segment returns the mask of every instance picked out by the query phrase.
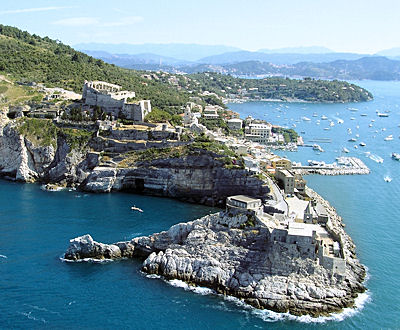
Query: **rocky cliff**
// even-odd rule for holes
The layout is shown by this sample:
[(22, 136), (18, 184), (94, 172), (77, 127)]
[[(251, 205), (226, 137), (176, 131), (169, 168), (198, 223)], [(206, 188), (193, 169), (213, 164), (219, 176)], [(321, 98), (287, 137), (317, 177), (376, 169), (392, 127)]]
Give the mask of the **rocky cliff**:
[(151, 274), (158, 274), (170, 279), (179, 279), (197, 285), (209, 287), (220, 293), (236, 296), (256, 308), (265, 308), (280, 312), (289, 312), (293, 314), (327, 315), (353, 305), (358, 293), (365, 290), (362, 282), (365, 275), (364, 268), (355, 257), (353, 243), (345, 233), (341, 231), (346, 257), (346, 272), (344, 276), (332, 274), (315, 260), (303, 257), (292, 250), (288, 251), (287, 246), (271, 240), (269, 228), (259, 221), (249, 222), (249, 214), (231, 216), (223, 211), (191, 222), (174, 225), (167, 231), (144, 237), (135, 238), (127, 242), (120, 242), (108, 245), (95, 242), (89, 234), (72, 240), (64, 258), (71, 260), (77, 260), (87, 258), (104, 259), (102, 258), (141, 257), (145, 258), (141, 270)]
[[(211, 205), (224, 205), (226, 197), (230, 195), (243, 194), (264, 198), (269, 191), (268, 186), (261, 180), (240, 169), (226, 168), (220, 156), (206, 150), (198, 150), (194, 153), (185, 155), (138, 162), (128, 167), (119, 167), (117, 162), (100, 165), (100, 155), (104, 146), (112, 142), (123, 145), (123, 152), (130, 152), (151, 147), (157, 149), (170, 147), (159, 142), (152, 146), (153, 141), (148, 141), (150, 146), (133, 146), (126, 142), (94, 137), (87, 141), (84, 145), (73, 146), (66, 136), (59, 131), (52, 141), (46, 145), (20, 133), (18, 121), (3, 118), (0, 130), (0, 174), (10, 178), (26, 182), (36, 181), (55, 184), (74, 186), (86, 191), (95, 192), (108, 192), (121, 190), (131, 192), (176, 198), (190, 202)], [(123, 158), (124, 153), (116, 153), (113, 146), (114, 158)]]

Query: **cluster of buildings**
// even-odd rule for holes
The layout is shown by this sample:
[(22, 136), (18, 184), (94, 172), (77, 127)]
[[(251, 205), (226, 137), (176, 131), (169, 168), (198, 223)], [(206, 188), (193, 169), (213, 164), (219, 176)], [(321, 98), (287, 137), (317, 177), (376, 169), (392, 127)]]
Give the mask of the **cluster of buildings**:
[[(315, 261), (333, 274), (343, 278), (346, 270), (346, 263), (340, 238), (329, 228), (329, 215), (321, 217), (312, 215), (311, 218), (298, 219), (294, 219), (285, 214), (276, 214), (272, 215), (265, 212), (265, 206), (262, 200), (243, 195), (229, 196), (226, 201), (226, 205), (227, 211), (235, 213), (240, 212), (249, 212), (253, 214), (259, 225), (267, 227), (270, 234), (269, 241), (272, 244), (277, 244), (285, 247), (287, 251), (295, 257), (309, 258)], [(311, 212), (313, 202), (316, 206), (319, 203), (310, 201), (307, 212)]]

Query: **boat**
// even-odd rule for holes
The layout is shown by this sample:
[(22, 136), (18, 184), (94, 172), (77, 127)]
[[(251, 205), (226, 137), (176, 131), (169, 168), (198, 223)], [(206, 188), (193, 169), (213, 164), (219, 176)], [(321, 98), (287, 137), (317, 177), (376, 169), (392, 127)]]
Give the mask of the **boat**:
[(348, 133), (348, 134), (352, 134), (352, 132), (351, 128), (349, 128), (347, 129)]
[(317, 144), (316, 144), (313, 145), (313, 150), (321, 152), (325, 151), (321, 148), (321, 146)]
[(377, 112), (378, 117), (389, 117), (389, 114), (385, 113), (383, 113)]
[(359, 111), (357, 110), (359, 109), (350, 107), (347, 109), (354, 112)]
[(391, 156), (392, 158), (392, 159), (400, 161), (400, 154), (399, 153), (395, 153), (393, 152)]
[(359, 143), (360, 146), (365, 147), (366, 145), (366, 143), (362, 142)]
[(344, 120), (339, 118), (337, 120), (338, 125), (339, 124), (343, 124), (344, 122)]
[(392, 179), (390, 176), (387, 175), (384, 177), (384, 181), (389, 183), (390, 181), (391, 183)]
[(355, 147), (353, 148), (358, 149), (358, 146), (356, 145), (353, 146)]
[(347, 153), (349, 153), (349, 150), (347, 148), (343, 147), (342, 150), (342, 152)]
[(351, 142), (355, 142), (358, 140), (355, 138), (351, 138), (347, 141)]
[(393, 139), (393, 135), (390, 135), (386, 137), (383, 139), (386, 141), (392, 141)]
[(311, 166), (319, 166), (321, 167), (326, 166), (326, 163), (323, 161), (308, 160), (308, 165)]
[(305, 116), (300, 118), (304, 121), (311, 121), (311, 119), (307, 117), (306, 118)]
[(332, 122), (334, 121), (330, 122), (330, 125), (331, 127), (335, 126), (334, 122)]
[(355, 120), (355, 117), (351, 117), (350, 120)]
[(312, 116), (314, 117), (318, 117), (318, 114), (314, 112)]
[(367, 126), (372, 127), (373, 127), (373, 125), (371, 123)]
[(322, 115), (321, 118), (322, 120), (326, 120), (329, 118), (324, 115)]
[(324, 130), (330, 130), (330, 127), (325, 127)]
[(368, 115), (364, 113), (362, 114), (361, 115), (361, 116), (366, 117)]
[(132, 205), (131, 210), (141, 212), (142, 214), (143, 210), (135, 206), (133, 206)]

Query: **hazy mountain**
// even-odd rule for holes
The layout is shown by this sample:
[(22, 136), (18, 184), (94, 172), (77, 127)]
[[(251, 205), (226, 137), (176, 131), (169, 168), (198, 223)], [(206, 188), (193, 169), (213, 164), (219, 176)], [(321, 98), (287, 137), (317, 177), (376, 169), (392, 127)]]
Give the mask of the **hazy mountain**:
[(310, 46), (306, 47), (290, 47), (275, 49), (261, 49), (257, 51), (259, 52), (273, 54), (279, 53), (280, 54), (286, 54), (290, 53), (291, 54), (318, 54), (333, 53), (335, 52), (330, 49), (325, 47), (315, 46)]
[(201, 58), (218, 54), (240, 50), (239, 48), (227, 46), (217, 45), (182, 44), (175, 43), (167, 44), (113, 44), (91, 43), (83, 43), (74, 45), (74, 48), (81, 51), (104, 51), (113, 54), (129, 54), (131, 55), (147, 53), (156, 54), (162, 56), (189, 61), (195, 61)]
[(395, 47), (397, 48), (393, 48), (380, 51), (375, 54), (377, 55), (391, 57), (400, 57), (400, 47)]
[(193, 63), (188, 61), (180, 60), (170, 57), (149, 53), (144, 53), (132, 55), (130, 54), (111, 54), (107, 52), (101, 51), (97, 51), (83, 50), (82, 52), (86, 53), (86, 54), (103, 60), (104, 61), (120, 66), (129, 68), (133, 65), (141, 64), (152, 65), (157, 65), (161, 66), (166, 65), (173, 65), (177, 66), (186, 65)]
[(337, 60), (354, 60), (370, 55), (350, 53), (337, 53), (315, 54), (306, 54), (284, 53), (267, 54), (267, 53), (243, 51), (236, 52), (231, 52), (203, 58), (198, 62), (213, 64), (230, 64), (248, 61), (253, 61), (268, 62), (280, 65), (289, 64), (293, 64), (301, 62), (313, 62), (317, 63), (324, 62), (331, 62)]

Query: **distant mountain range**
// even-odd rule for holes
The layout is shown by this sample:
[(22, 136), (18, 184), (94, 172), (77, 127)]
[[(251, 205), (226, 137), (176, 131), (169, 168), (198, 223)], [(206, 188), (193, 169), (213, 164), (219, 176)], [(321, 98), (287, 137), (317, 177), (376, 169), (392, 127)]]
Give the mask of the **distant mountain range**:
[[(361, 79), (384, 80), (400, 80), (400, 47), (382, 51), (374, 55), (350, 53), (341, 53), (333, 52), (327, 48), (321, 47), (284, 48), (276, 50), (262, 49), (255, 52), (240, 50), (234, 47), (178, 44), (152, 44), (136, 45), (122, 44), (118, 45), (102, 44), (81, 44), (76, 46), (88, 55), (101, 59), (106, 62), (122, 67), (140, 70), (161, 70), (171, 72), (181, 72), (190, 73), (210, 71), (243, 76), (255, 76), (262, 75), (300, 77), (308, 77), (326, 79), (339, 79), (356, 80)], [(109, 49), (127, 51), (124, 53), (109, 53)], [(205, 54), (212, 54), (204, 57), (199, 56)], [(91, 49), (83, 49), (87, 46)]]

